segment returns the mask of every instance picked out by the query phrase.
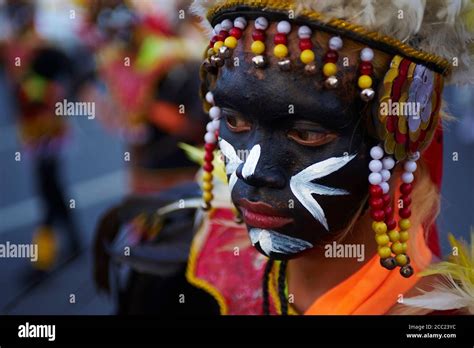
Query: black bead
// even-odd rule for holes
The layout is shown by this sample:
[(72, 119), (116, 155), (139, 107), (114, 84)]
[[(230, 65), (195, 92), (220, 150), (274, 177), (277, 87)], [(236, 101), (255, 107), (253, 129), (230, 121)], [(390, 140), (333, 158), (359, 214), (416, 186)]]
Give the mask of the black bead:
[(380, 264), (385, 268), (389, 270), (393, 270), (397, 265), (397, 263), (394, 257), (390, 257), (386, 258), (380, 259)]
[(403, 277), (408, 278), (412, 276), (414, 272), (413, 268), (408, 264), (406, 264), (406, 265), (400, 268), (400, 273)]

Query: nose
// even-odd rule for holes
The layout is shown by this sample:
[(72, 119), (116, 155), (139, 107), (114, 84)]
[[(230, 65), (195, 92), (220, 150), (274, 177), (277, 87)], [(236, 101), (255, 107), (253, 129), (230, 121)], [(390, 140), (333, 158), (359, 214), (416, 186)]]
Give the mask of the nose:
[(237, 177), (244, 182), (249, 185), (257, 187), (266, 187), (278, 189), (283, 189), (286, 185), (286, 180), (285, 176), (280, 169), (276, 167), (262, 166), (257, 166), (253, 174), (245, 177), (242, 173), (242, 171), (244, 164), (240, 164), (237, 169), (236, 172)]

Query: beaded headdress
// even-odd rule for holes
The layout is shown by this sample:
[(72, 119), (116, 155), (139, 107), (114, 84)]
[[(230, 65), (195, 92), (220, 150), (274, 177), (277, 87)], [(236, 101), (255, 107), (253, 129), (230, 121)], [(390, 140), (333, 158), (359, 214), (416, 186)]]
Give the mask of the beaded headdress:
[[(254, 1), (229, 0), (225, 1), (195, 1), (193, 9), (202, 16), (211, 34), (201, 72), (203, 81), (202, 94), (205, 106), (211, 118), (205, 137), (205, 150), (203, 196), (205, 209), (210, 209), (212, 198), (212, 163), (218, 136), (220, 109), (216, 106), (207, 82), (210, 76), (219, 77), (219, 70), (232, 59), (233, 51), (238, 45), (244, 45), (243, 34), (248, 24), (253, 26), (249, 48), (244, 48), (253, 54), (252, 61), (255, 69), (266, 69), (272, 60), (283, 72), (298, 69), (321, 80), (325, 88), (338, 88), (340, 78), (345, 73), (339, 54), (346, 38), (360, 43), (362, 47), (359, 55), (357, 83), (363, 102), (377, 102), (372, 118), (379, 144), (371, 149), (369, 202), (375, 235), (382, 266), (390, 270), (400, 265), (400, 273), (407, 278), (414, 273), (406, 253), (408, 236), (412, 185), (420, 153), (427, 148), (439, 126), (442, 89), (444, 82), (474, 82), (474, 24), (474, 2), (470, 0), (434, 0), (429, 2), (418, 0), (409, 1), (393, 0), (389, 1), (353, 0), (283, 1), (270, 0)], [(400, 188), (402, 205), (398, 210), (398, 222), (392, 206), (388, 182), (395, 164), (404, 161)], [(390, 66), (377, 87), (373, 82), (373, 69), (374, 49), (392, 56)], [(313, 35), (319, 31), (329, 34), (328, 50), (318, 60), (313, 49)], [(297, 62), (290, 59), (288, 37), (291, 32), (297, 33), (299, 53)], [(415, 110), (398, 110), (395, 114), (390, 105), (401, 102), (413, 103), (419, 107)], [(270, 41), (266, 32), (271, 22), (276, 24), (276, 33)], [(272, 54), (276, 59), (267, 59)]]

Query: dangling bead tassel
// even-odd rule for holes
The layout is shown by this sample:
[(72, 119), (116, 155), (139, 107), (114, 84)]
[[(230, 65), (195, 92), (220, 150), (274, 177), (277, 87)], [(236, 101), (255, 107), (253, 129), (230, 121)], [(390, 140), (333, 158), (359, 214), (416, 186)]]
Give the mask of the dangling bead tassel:
[(336, 76), (337, 70), (337, 65), (336, 65), (339, 56), (337, 51), (343, 47), (343, 40), (338, 36), (334, 36), (329, 41), (329, 49), (326, 53), (323, 60), (324, 62), (323, 69), (323, 73), (325, 77), (325, 86), (330, 89), (338, 87), (339, 82)]
[(287, 36), (291, 31), (291, 24), (287, 21), (280, 21), (277, 25), (277, 33), (274, 38), (274, 42), (275, 46), (274, 49), (274, 54), (279, 60), (278, 65), (281, 70), (286, 71), (290, 70), (291, 65), (291, 61), (287, 57), (289, 53), (287, 45)]
[(362, 99), (366, 102), (372, 100), (375, 94), (374, 90), (372, 88), (372, 79), (371, 75), (373, 74), (373, 70), (372, 61), (374, 57), (374, 51), (370, 48), (367, 47), (361, 50), (360, 56), (361, 62), (359, 66), (359, 73), (360, 75), (358, 81), (358, 85), (361, 90), (360, 95)]
[[(220, 108), (216, 106), (212, 106), (209, 111), (209, 113), (211, 120), (206, 126), (207, 131), (204, 137), (205, 143), (205, 152), (203, 168), (204, 171), (202, 177), (203, 181), (202, 186), (203, 196), (202, 194), (203, 202), (203, 209), (207, 211), (211, 209), (212, 205), (211, 204), (213, 197), (213, 175), (212, 173), (214, 168), (212, 163), (214, 158), (214, 151), (216, 147), (219, 125), (220, 121), (219, 120), (221, 112)], [(208, 92), (206, 95), (206, 100), (210, 105), (214, 105), (214, 99), (212, 93)]]
[(305, 64), (305, 72), (308, 74), (313, 74), (316, 72), (315, 55), (313, 51), (312, 52), (313, 46), (311, 39), (312, 31), (308, 26), (301, 26), (298, 30), (299, 43), (299, 47), (301, 51), (300, 55), (300, 59), (303, 64)]
[(228, 30), (229, 35), (225, 38), (224, 42), (224, 46), (219, 49), (219, 56), (224, 60), (231, 57), (233, 50), (237, 47), (238, 41), (242, 36), (243, 31), (247, 24), (247, 22), (244, 17), (239, 17), (234, 20), (233, 24), (230, 20), (225, 20), (220, 24), (224, 30)]

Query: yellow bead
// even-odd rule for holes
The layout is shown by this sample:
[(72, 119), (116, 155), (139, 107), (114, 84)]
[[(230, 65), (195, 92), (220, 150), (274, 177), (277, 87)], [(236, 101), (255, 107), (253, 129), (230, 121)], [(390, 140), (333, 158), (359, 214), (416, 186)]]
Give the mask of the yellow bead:
[(378, 249), (378, 253), (381, 258), (387, 258), (391, 256), (391, 251), (389, 247), (387, 246), (383, 246)]
[(224, 42), (222, 41), (219, 41), (215, 42), (215, 43), (213, 47), (215, 53), (218, 53), (220, 48), (224, 45)]
[(256, 40), (258, 41), (254, 41), (251, 46), (251, 50), (255, 55), (259, 55), (263, 53), (265, 50), (265, 45), (262, 41)]
[(369, 88), (372, 86), (372, 79), (370, 76), (366, 75), (361, 75), (358, 80), (358, 85), (360, 89), (364, 89)]
[(288, 49), (286, 45), (282, 44), (279, 44), (274, 47), (274, 55), (279, 58), (283, 58), (287, 56), (288, 54)]
[(208, 192), (212, 191), (213, 187), (213, 184), (209, 181), (205, 181), (202, 186), (202, 190), (205, 191), (210, 191)]
[(203, 181), (208, 182), (212, 181), (212, 174), (209, 172), (203, 172), (202, 177)]
[(403, 266), (406, 265), (408, 260), (406, 255), (402, 254), (400, 254), (395, 257), (395, 258), (397, 262), (397, 263), (399, 266)]
[(409, 232), (407, 231), (400, 231), (400, 240), (401, 242), (405, 242), (408, 241), (409, 237)]
[(213, 198), (213, 194), (210, 192), (203, 192), (203, 193), (202, 197), (205, 202), (207, 203), (211, 202)]
[(385, 234), (387, 231), (387, 225), (383, 222), (378, 222), (374, 221), (372, 224), (372, 228), (376, 234)]
[(396, 242), (392, 244), (391, 247), (392, 252), (397, 255), (403, 253), (403, 248), (402, 243), (398, 242)]
[(389, 244), (390, 240), (387, 234), (377, 234), (375, 237), (376, 241), (379, 246), (384, 246)]
[(400, 235), (398, 231), (396, 230), (391, 230), (393, 231), (389, 231), (388, 234), (391, 242), (395, 242), (399, 241), (400, 237)]
[(407, 251), (408, 246), (406, 242), (401, 243), (402, 245), (402, 249), (403, 253), (406, 253)]
[(207, 57), (209, 57), (213, 55), (214, 55), (215, 51), (214, 52), (214, 48), (209, 48), (207, 52)]
[(315, 56), (313, 51), (309, 49), (305, 49), (307, 50), (302, 51), (300, 55), (300, 57), (301, 61), (305, 64), (308, 64), (314, 61), (315, 60)]
[(405, 231), (409, 229), (411, 225), (409, 219), (403, 219), (399, 221), (399, 226), (401, 230)]
[(337, 73), (337, 65), (333, 63), (325, 63), (323, 67), (323, 73), (326, 77), (333, 76)]
[(237, 42), (238, 42), (236, 38), (232, 36), (228, 36), (225, 40), (224, 42), (225, 46), (229, 47), (229, 48), (233, 49), (237, 46)]

